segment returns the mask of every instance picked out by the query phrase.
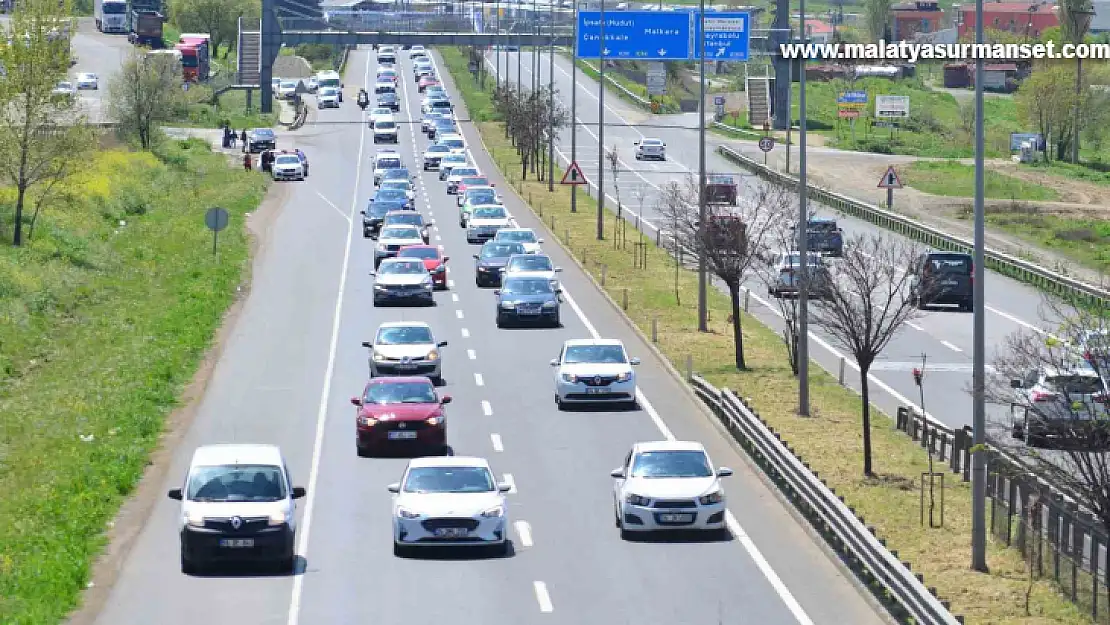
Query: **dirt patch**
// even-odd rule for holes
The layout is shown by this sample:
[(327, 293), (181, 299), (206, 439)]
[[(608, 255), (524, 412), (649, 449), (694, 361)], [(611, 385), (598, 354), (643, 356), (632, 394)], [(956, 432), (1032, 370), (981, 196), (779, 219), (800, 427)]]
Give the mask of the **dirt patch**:
[(1101, 216), (1110, 213), (1110, 204), (1105, 199), (1110, 194), (1105, 187), (1080, 180), (1072, 179), (1050, 174), (1036, 169), (1026, 168), (1012, 162), (991, 167), (996, 171), (1055, 190), (1059, 194), (1061, 202), (1081, 204), (1090, 204), (1099, 206)]
[(265, 258), (272, 228), (280, 209), (288, 199), (291, 187), (287, 185), (272, 185), (257, 210), (248, 215), (246, 225), (249, 232), (249, 258), (247, 274), (237, 289), (235, 300), (226, 313), (210, 347), (190, 383), (185, 387), (179, 401), (179, 407), (166, 418), (158, 448), (152, 453), (143, 476), (133, 492), (126, 500), (107, 531), (107, 546), (93, 564), (90, 583), (83, 594), (81, 604), (66, 620), (67, 625), (92, 625), (102, 610), (137, 538), (149, 519), (157, 500), (164, 496), (163, 487), (172, 456), (181, 440), (192, 424), (228, 338), (232, 335), (250, 290), (254, 264)]

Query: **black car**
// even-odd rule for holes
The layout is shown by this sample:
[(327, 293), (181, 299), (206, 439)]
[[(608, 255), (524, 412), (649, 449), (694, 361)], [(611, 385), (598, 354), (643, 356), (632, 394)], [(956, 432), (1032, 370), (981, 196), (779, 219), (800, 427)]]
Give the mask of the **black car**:
[(843, 233), (835, 219), (812, 219), (807, 222), (807, 243), (808, 251), (838, 257), (843, 257)]
[(385, 215), (391, 211), (396, 210), (403, 210), (400, 203), (395, 201), (382, 200), (377, 202), (373, 201), (369, 202), (366, 210), (361, 211), (363, 218), (363, 232), (364, 238), (376, 238), (382, 227)]
[(399, 189), (385, 188), (379, 188), (369, 202), (376, 204), (381, 201), (400, 204), (400, 210), (411, 210), (414, 208), (410, 199), (405, 191)]
[(928, 252), (922, 254), (914, 261), (909, 270), (911, 274), (911, 296), (915, 304), (922, 309), (932, 305), (957, 305), (961, 310), (973, 311), (975, 306), (973, 290), (973, 259), (970, 254), (953, 252)]
[(458, 129), (454, 120), (446, 118), (440, 118), (433, 121), (432, 125), (429, 129), (428, 134), (428, 138), (431, 140), (435, 140), (439, 135), (454, 134), (458, 134)]
[(502, 287), (494, 292), (496, 296), (496, 309), (495, 314), (497, 327), (503, 327), (511, 323), (537, 323), (550, 325), (556, 327), (560, 326), (559, 288), (553, 286), (551, 281), (543, 277), (522, 277), (510, 276), (502, 281)]
[(400, 112), (400, 100), (395, 92), (386, 92), (377, 95), (377, 106), (380, 107), (388, 108), (395, 112)]
[(510, 257), (515, 254), (526, 254), (525, 248), (519, 243), (498, 243), (490, 241), (484, 244), (479, 254), (475, 254), (475, 282), (477, 286), (497, 286), (501, 284), (502, 271)]
[(263, 128), (252, 129), (248, 134), (248, 149), (250, 153), (260, 153), (266, 150), (272, 150), (276, 149), (276, 136), (273, 129)]

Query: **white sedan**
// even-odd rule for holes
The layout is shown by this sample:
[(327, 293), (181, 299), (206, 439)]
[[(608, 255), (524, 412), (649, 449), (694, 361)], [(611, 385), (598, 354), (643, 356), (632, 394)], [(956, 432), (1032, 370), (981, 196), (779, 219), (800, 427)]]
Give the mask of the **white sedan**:
[(500, 242), (518, 243), (522, 244), (528, 254), (536, 254), (542, 251), (541, 245), (545, 241), (541, 238), (538, 238), (533, 230), (528, 228), (503, 228), (497, 232), (493, 241)]
[(393, 539), (395, 556), (405, 556), (412, 547), (485, 547), (498, 556), (507, 555), (509, 549), (507, 509), (505, 493), (512, 491), (511, 483), (497, 483), (487, 460), (474, 457), (447, 456), (418, 458), (410, 461), (400, 482), (387, 487), (393, 495)]
[(78, 74), (76, 78), (76, 86), (78, 90), (98, 90), (99, 81), (98, 76), (94, 73), (89, 73), (87, 72)]
[(621, 341), (616, 339), (573, 339), (565, 342), (558, 357), (549, 362), (554, 369), (555, 401), (560, 410), (566, 409), (567, 405), (573, 403), (603, 403), (614, 402), (635, 406), (637, 389), (635, 373), (633, 367), (640, 364), (639, 358), (629, 358)]
[(634, 532), (694, 529), (728, 533), (725, 495), (719, 478), (731, 476), (733, 471), (726, 467), (714, 469), (704, 446), (695, 442), (671, 441), (637, 442), (626, 457), (622, 466), (612, 471), (615, 524), (621, 531), (621, 536), (626, 539)]
[(644, 160), (649, 159), (666, 160), (666, 143), (659, 139), (653, 138), (644, 138), (642, 141), (636, 142), (636, 149), (635, 156), (636, 160)]

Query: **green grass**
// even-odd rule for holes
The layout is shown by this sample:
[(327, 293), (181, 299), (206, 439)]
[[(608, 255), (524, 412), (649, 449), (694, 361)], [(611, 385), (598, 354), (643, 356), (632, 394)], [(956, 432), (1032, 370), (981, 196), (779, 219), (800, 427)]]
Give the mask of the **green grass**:
[[(1088, 183), (1103, 185), (1110, 185), (1110, 164), (1101, 159), (1087, 161), (1079, 165), (1058, 161), (1054, 161), (1047, 164), (1039, 161), (1032, 164), (1022, 165), (1026, 167), (1041, 170), (1047, 173), (1066, 178)], [(1096, 153), (1096, 157), (1101, 156)]]
[(314, 71), (335, 70), (339, 70), (336, 66), (341, 52), (337, 50), (334, 46), (323, 44), (302, 44), (292, 48), (282, 48), (280, 54), (284, 56), (299, 56), (308, 61)]
[[(7, 625), (53, 625), (75, 606), (90, 574), (90, 564), (104, 545), (104, 530), (140, 477), (162, 430), (164, 417), (175, 407), (180, 391), (191, 377), (243, 278), (249, 251), (243, 215), (257, 207), (265, 189), (264, 177), (245, 173), (197, 141), (161, 145), (157, 154), (99, 151), (87, 170), (64, 184), (65, 194), (42, 212), (32, 240), (19, 249), (0, 243), (0, 433), (0, 618)], [(211, 233), (203, 226), (203, 210), (217, 204), (229, 210), (232, 224), (221, 235), (219, 262), (211, 255)], [(1, 231), (11, 240), (11, 191), (0, 190)]]
[[(215, 105), (209, 103), (211, 91), (202, 86), (191, 89), (193, 103), (188, 106), (184, 115), (170, 123), (186, 127), (219, 128), (221, 121), (228, 120), (233, 128), (237, 129), (274, 126), (278, 117), (277, 113), (266, 114), (260, 113), (261, 90), (251, 90), (252, 103), (250, 110), (246, 107), (247, 92), (238, 90), (227, 91), (219, 96)], [(273, 110), (279, 110), (279, 102), (273, 99)]]
[[(589, 198), (580, 193), (578, 213), (570, 213), (568, 191), (549, 193), (545, 183), (519, 180), (520, 164), (515, 150), (505, 138), (500, 123), (486, 121), (478, 127), (494, 161), (521, 197), (532, 198), (532, 209), (550, 228), (554, 239), (578, 259), (597, 281), (606, 267), (605, 291), (619, 303), (627, 293), (627, 314), (640, 329), (649, 334), (653, 318), (658, 323), (659, 349), (681, 369), (690, 355), (695, 369), (717, 386), (731, 388), (752, 399), (761, 416), (888, 542), (946, 600), (951, 600), (953, 613), (965, 615), (969, 623), (1034, 625), (1047, 622), (1077, 624), (1088, 621), (1046, 581), (1034, 583), (1031, 601), (1033, 616), (1024, 615), (1025, 577), (1021, 555), (991, 541), (989, 548), (990, 575), (970, 572), (970, 487), (951, 474), (947, 480), (945, 528), (922, 530), (918, 517), (918, 491), (912, 486), (929, 465), (919, 446), (894, 429), (890, 418), (873, 409), (872, 435), (878, 479), (861, 478), (860, 398), (813, 364), (810, 390), (816, 418), (798, 418), (795, 413), (796, 381), (790, 371), (783, 345), (777, 334), (745, 314), (742, 321), (749, 371), (737, 372), (732, 365), (729, 305), (725, 296), (714, 289), (710, 293), (711, 333), (697, 333), (697, 275), (680, 269), (675, 288), (674, 261), (665, 251), (650, 245), (646, 270), (633, 267), (635, 232), (628, 228), (628, 243), (616, 249), (612, 214), (607, 217), (608, 241), (595, 240), (595, 211)], [(491, 110), (489, 92), (478, 89), (467, 72), (459, 50), (440, 49), (469, 109)]]
[[(660, 103), (659, 114), (667, 114), (680, 112), (679, 98), (673, 93), (667, 93), (661, 96), (649, 96), (645, 85), (638, 84), (632, 81), (619, 72), (615, 71), (608, 71), (606, 77), (644, 99), (652, 99)], [(600, 73), (595, 69), (596, 63), (578, 60), (576, 65), (586, 76), (595, 81), (600, 81)], [(611, 84), (606, 84), (611, 93), (616, 93), (618, 97), (639, 107), (643, 108), (643, 104), (629, 97), (623, 92), (618, 89), (613, 89)], [(673, 85), (668, 85), (669, 89), (673, 91)], [(685, 94), (685, 89), (680, 91)]]
[[(974, 167), (954, 161), (919, 161), (907, 165), (900, 173), (903, 183), (920, 191), (941, 196), (974, 197)], [(1058, 193), (1053, 189), (1032, 183), (998, 172), (987, 170), (985, 178), (985, 197), (993, 199), (1007, 199), (1033, 201), (1053, 201), (1059, 198)]]
[[(1110, 222), (1096, 218), (1079, 219), (1041, 213), (1033, 207), (1016, 205), (1011, 208), (1001, 209), (988, 207), (986, 218), (990, 226), (1017, 236), (1035, 246), (1056, 252), (1077, 263), (1102, 273), (1110, 272)], [(971, 209), (969, 205), (963, 214), (959, 216), (963, 219), (971, 219)]]

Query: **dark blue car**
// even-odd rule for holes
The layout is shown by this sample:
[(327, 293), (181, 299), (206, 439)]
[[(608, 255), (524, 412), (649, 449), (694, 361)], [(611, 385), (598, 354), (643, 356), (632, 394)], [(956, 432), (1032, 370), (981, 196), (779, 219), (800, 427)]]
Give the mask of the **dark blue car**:
[(398, 207), (393, 210), (410, 210), (414, 208), (406, 192), (399, 189), (379, 188), (371, 200), (372, 205), (381, 202), (387, 202), (396, 203)]
[(511, 323), (520, 324), (542, 324), (556, 327), (560, 326), (560, 305), (558, 296), (561, 289), (552, 286), (551, 281), (544, 277), (515, 277), (511, 276), (503, 279), (501, 288), (495, 291), (496, 299), (496, 327), (503, 327)]

